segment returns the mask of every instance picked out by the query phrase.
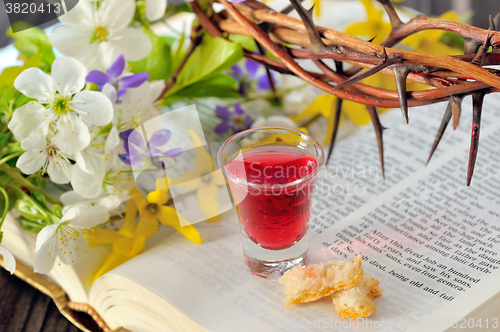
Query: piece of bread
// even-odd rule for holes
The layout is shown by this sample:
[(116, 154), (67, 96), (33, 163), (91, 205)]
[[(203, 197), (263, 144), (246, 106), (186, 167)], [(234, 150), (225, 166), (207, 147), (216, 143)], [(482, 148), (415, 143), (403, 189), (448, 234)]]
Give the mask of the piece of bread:
[(285, 285), (287, 297), (283, 300), (286, 307), (292, 304), (310, 302), (332, 294), (337, 291), (352, 287), (360, 281), (363, 275), (363, 270), (361, 266), (361, 254), (352, 262), (340, 261), (332, 261), (320, 264), (313, 264), (306, 267), (301, 266), (297, 266), (285, 273), (278, 281)]
[(335, 308), (339, 315), (345, 319), (349, 318), (354, 319), (367, 317), (374, 313), (377, 308), (372, 300), (382, 295), (381, 294), (381, 289), (379, 286), (379, 280), (365, 274), (359, 283), (351, 288), (343, 290), (333, 294), (332, 297)]

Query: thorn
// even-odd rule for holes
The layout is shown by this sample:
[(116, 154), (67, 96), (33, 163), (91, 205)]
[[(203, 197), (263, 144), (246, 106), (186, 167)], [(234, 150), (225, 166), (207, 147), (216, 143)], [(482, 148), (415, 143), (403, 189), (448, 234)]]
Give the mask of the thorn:
[(461, 114), (461, 110), (462, 102), (465, 96), (465, 94), (463, 95), (456, 95), (450, 96), (450, 100), (452, 112), (453, 121), (453, 128), (454, 130), (458, 127)]
[(326, 48), (326, 46), (321, 39), (320, 35), (313, 21), (311, 13), (304, 8), (301, 3), (297, 0), (289, 0), (299, 15), (305, 26), (311, 45), (311, 51), (320, 51)]
[(489, 17), (489, 30), (496, 31), (497, 31), (495, 22), (492, 16), (490, 14)]
[(382, 173), (383, 178), (385, 181), (384, 153), (383, 144), (383, 132), (386, 128), (381, 125), (377, 110), (374, 106), (371, 106), (367, 105), (368, 112), (369, 112), (374, 129), (375, 130), (378, 147)]
[(398, 94), (402, 113), (405, 123), (408, 124), (409, 122), (408, 111), (407, 98), (406, 83), (406, 79), (411, 70), (405, 66), (392, 66), (391, 68), (394, 73)]
[(476, 56), (471, 62), (473, 64), (478, 66), (482, 66), (482, 64), (488, 52), (489, 46), (490, 48), (491, 32), (491, 28), (488, 32), (485, 42), (484, 42)]
[(446, 129), (452, 116), (452, 104), (451, 99), (450, 97), (450, 101), (448, 104), (444, 114), (443, 117), (441, 124), (436, 135), (436, 137), (431, 148), (431, 150), (427, 161), (426, 166), (428, 165), (434, 153), (437, 148)]
[(384, 57), (383, 61), (366, 71), (359, 75), (352, 77), (341, 84), (332, 89), (335, 90), (357, 82), (372, 75), (389, 66), (400, 63), (404, 60), (402, 58), (399, 54), (391, 55), (391, 57), (387, 56), (384, 46)]
[[(499, 25), (500, 19), (500, 12), (496, 14), (493, 20), (493, 22), (496, 28)], [(497, 31), (496, 29), (494, 30)]]
[(314, 8), (316, 4), (315, 2), (309, 10), (307, 10), (311, 16), (313, 13)]
[(339, 123), (340, 121), (342, 104), (343, 100), (339, 98), (337, 98), (336, 103), (335, 116), (333, 120), (334, 121), (333, 126), (332, 137), (331, 139), (326, 162), (326, 165), (328, 165), (329, 160), (333, 152), (333, 150), (337, 135), (339, 127)]
[(385, 10), (389, 17), (391, 23), (392, 31), (398, 30), (400, 26), (404, 24), (399, 17), (395, 9), (390, 0), (376, 0), (379, 2), (383, 5)]
[(482, 108), (484, 97), (486, 93), (486, 90), (479, 90), (471, 93), (472, 97), (473, 105), (473, 115), (471, 135), (471, 143), (469, 155), (469, 160), (467, 174), (467, 186), (470, 186), (471, 180), (473, 175), (477, 154), (479, 140), (480, 126), (482, 112)]

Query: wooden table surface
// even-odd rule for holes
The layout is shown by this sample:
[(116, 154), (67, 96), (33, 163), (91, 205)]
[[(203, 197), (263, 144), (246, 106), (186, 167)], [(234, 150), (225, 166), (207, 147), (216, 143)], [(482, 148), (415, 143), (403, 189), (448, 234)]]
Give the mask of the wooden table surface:
[[(78, 332), (80, 330), (69, 322), (65, 317), (61, 315), (51, 298), (43, 294), (28, 284), (14, 276), (0, 267), (0, 331), (17, 332), (23, 331), (32, 332), (37, 332), (41, 331), (48, 332)], [(92, 331), (100, 331), (96, 323)]]

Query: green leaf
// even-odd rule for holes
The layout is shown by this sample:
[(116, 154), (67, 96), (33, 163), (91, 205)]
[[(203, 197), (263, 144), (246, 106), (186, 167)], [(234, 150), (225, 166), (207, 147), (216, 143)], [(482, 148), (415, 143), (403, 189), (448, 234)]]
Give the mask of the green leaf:
[(3, 147), (9, 138), (11, 134), (8, 132), (9, 133), (0, 134), (0, 150)]
[(48, 206), (47, 205), (45, 196), (39, 191), (35, 190), (32, 193), (33, 197), (41, 206), (47, 210), (49, 210)]
[(55, 215), (56, 216), (60, 218), (62, 218), (62, 211), (61, 207), (57, 204), (54, 204), (52, 208), (52, 210)]
[(30, 201), (26, 199), (18, 199), (16, 202), (16, 207), (17, 209), (23, 217), (31, 221), (38, 221), (46, 219), (46, 215), (42, 214), (39, 208), (34, 204)]
[(248, 36), (231, 34), (229, 37), (229, 40), (240, 45), (243, 48), (253, 51), (257, 50), (257, 46), (254, 39), (253, 38)]
[(169, 42), (171, 41), (166, 38), (157, 36), (147, 28), (142, 31), (151, 39), (152, 45), (152, 49), (149, 55), (145, 58), (139, 61), (131, 62), (132, 67), (131, 72), (134, 73), (148, 72), (151, 80), (164, 80), (171, 75), (171, 51)]
[(172, 97), (176, 99), (185, 98), (202, 98), (206, 97), (227, 98), (240, 98), (241, 94), (235, 89), (236, 81), (232, 77), (225, 75), (220, 74), (202, 81), (198, 82), (183, 89), (179, 91)]
[(18, 218), (17, 219), (20, 224), (20, 225), (24, 230), (29, 231), (35, 233), (39, 233), (45, 226), (50, 225), (41, 221), (34, 221), (27, 219), (22, 216)]
[(219, 37), (215, 38), (205, 35), (201, 44), (195, 50), (189, 58), (180, 73), (173, 88), (168, 92), (167, 96), (172, 96), (177, 92), (187, 87), (196, 83), (207, 79), (224, 70), (229, 68), (239, 61), (243, 56), (243, 52), (240, 45), (228, 41)]
[[(10, 28), (7, 32), (8, 36), (16, 39), (14, 45), (25, 58), (28, 59), (37, 54), (42, 54), (42, 62), (47, 66), (49, 70), (51, 65), (55, 59), (55, 56), (48, 36), (40, 28), (32, 27), (14, 34)], [(17, 22), (14, 24), (27, 24), (24, 22)]]

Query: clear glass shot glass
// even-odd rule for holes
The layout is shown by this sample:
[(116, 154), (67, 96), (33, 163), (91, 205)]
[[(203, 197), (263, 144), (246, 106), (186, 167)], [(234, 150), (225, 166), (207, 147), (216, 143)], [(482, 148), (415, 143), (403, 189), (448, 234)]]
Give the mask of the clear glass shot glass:
[(307, 233), (309, 224), (312, 192), (320, 170), (324, 162), (324, 153), (318, 142), (303, 132), (293, 129), (274, 127), (263, 127), (244, 131), (229, 138), (221, 147), (218, 153), (218, 163), (226, 178), (230, 188), (240, 221), (243, 238), (243, 248), (246, 264), (254, 274), (273, 280), (276, 280), (292, 267), (306, 264), (308, 247)]

